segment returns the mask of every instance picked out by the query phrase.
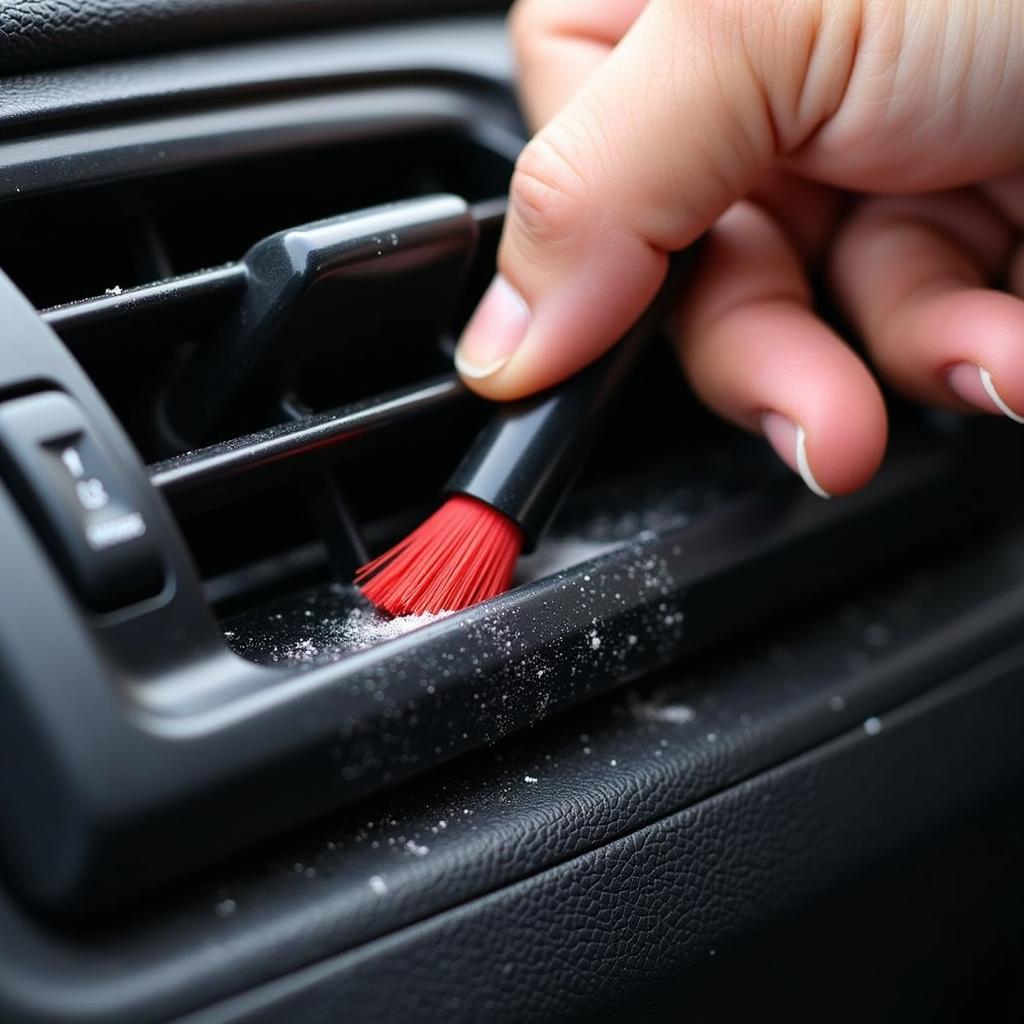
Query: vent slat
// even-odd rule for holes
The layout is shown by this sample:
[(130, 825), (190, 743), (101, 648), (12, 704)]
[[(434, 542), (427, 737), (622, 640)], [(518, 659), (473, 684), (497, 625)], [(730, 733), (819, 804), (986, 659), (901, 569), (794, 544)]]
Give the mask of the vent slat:
[(77, 332), (115, 321), (130, 323), (133, 318), (141, 318), (163, 313), (172, 307), (176, 315), (190, 315), (197, 309), (216, 301), (230, 302), (240, 296), (245, 287), (247, 271), (243, 263), (232, 263), (123, 290), (112, 290), (102, 295), (42, 310), (40, 314), (46, 323), (63, 337), (72, 348), (78, 349)]
[(177, 506), (210, 506), (272, 484), (284, 476), (295, 475), (339, 459), (339, 446), (466, 398), (469, 393), (454, 374), (445, 374), (420, 384), (267, 429), (167, 459), (149, 466), (150, 482)]

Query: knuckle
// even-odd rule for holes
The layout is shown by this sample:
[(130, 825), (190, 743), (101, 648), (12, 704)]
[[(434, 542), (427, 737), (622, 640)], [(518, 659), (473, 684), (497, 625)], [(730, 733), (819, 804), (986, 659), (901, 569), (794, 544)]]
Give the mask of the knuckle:
[(513, 210), (533, 236), (544, 242), (558, 242), (567, 238), (585, 223), (590, 202), (588, 185), (573, 147), (565, 133), (550, 127), (528, 143), (517, 160), (510, 187), (510, 199)]

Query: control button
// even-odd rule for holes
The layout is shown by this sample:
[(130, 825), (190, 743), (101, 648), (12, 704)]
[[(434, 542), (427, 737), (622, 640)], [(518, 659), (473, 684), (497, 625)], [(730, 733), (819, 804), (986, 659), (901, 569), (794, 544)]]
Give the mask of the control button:
[(109, 611), (154, 595), (164, 586), (164, 571), (160, 550), (140, 509), (136, 507), (130, 475), (116, 463), (98, 436), (93, 433), (76, 403), (62, 392), (47, 392), (0, 404), (0, 463), (7, 483), (83, 602), (96, 611)]

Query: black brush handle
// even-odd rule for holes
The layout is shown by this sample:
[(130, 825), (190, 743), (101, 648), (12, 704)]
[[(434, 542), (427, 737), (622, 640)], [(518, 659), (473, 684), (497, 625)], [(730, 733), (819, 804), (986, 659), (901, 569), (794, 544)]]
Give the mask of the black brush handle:
[(532, 550), (545, 531), (583, 463), (600, 416), (646, 342), (662, 323), (682, 278), (694, 259), (696, 245), (672, 256), (669, 272), (658, 294), (629, 332), (604, 356), (563, 383), (539, 395), (500, 406), (448, 481), (445, 494), (465, 493), (492, 506), (517, 523), (524, 533), (524, 552)]

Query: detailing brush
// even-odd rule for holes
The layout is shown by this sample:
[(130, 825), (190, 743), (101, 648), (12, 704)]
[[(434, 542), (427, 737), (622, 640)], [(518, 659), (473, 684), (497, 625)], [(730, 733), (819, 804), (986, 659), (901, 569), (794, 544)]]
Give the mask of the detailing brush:
[(358, 570), (355, 581), (369, 601), (395, 616), (459, 610), (508, 590), (519, 555), (532, 551), (548, 526), (581, 465), (599, 417), (646, 340), (658, 328), (694, 251), (692, 247), (673, 257), (669, 275), (654, 301), (626, 336), (599, 360), (559, 385), (539, 395), (500, 406), (448, 482), (444, 492), (448, 497), (438, 510), (402, 541)]

